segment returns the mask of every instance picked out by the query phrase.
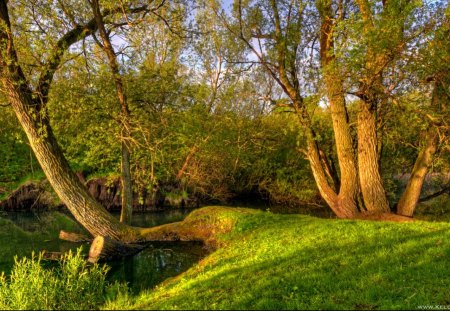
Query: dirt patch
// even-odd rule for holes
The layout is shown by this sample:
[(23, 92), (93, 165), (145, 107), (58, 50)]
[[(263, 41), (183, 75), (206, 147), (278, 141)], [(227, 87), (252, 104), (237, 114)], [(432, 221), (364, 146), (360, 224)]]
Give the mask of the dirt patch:
[(412, 222), (416, 220), (412, 218), (391, 213), (378, 213), (376, 214), (362, 214), (355, 218), (357, 219), (366, 220), (380, 221), (399, 222)]
[(14, 191), (4, 200), (0, 202), (0, 210), (9, 211), (26, 211), (34, 209), (45, 210), (45, 209), (58, 207), (58, 203), (54, 199), (52, 195), (46, 190), (45, 186), (41, 183), (31, 182), (27, 182)]

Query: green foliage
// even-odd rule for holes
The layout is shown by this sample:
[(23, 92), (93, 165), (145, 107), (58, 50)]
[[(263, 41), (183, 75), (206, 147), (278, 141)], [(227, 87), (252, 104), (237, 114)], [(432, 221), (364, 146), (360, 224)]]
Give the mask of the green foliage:
[(28, 144), (27, 138), (20, 127), (11, 107), (0, 107), (0, 163), (2, 164), (0, 167), (0, 198), (6, 195), (25, 179), (39, 177), (40, 169), (39, 165), (34, 156)]
[[(320, 43), (317, 39), (320, 12), (330, 1), (276, 1), (281, 21), (281, 39), (277, 43), (272, 1), (235, 1), (231, 10), (218, 15), (220, 2), (202, 0), (191, 13), (188, 1), (167, 2), (156, 11), (172, 25), (170, 29), (155, 15), (118, 14), (105, 18), (105, 22), (129, 27), (115, 27), (111, 35), (121, 37), (127, 47), (123, 50), (116, 46), (130, 110), (132, 175), (135, 189), (155, 195), (156, 189), (189, 197), (196, 196), (205, 200), (226, 201), (239, 194), (260, 193), (276, 202), (294, 204), (318, 199), (314, 180), (304, 155), (305, 137), (291, 109), (286, 107), (290, 101), (265, 69), (245, 62), (254, 61), (255, 55), (249, 57), (248, 47), (236, 34), (241, 34), (262, 53), (264, 61), (276, 73), (279, 48), (285, 47), (284, 64), (287, 76), (304, 100), (319, 146), (339, 170), (329, 109), (324, 107), (326, 100), (318, 53), (312, 53)], [(430, 109), (430, 83), (421, 83), (437, 73), (444, 76), (448, 69), (448, 6), (441, 2), (391, 1), (383, 8), (379, 1), (366, 1), (373, 16), (372, 27), (365, 23), (357, 3), (347, 2), (340, 7), (333, 2), (336, 71), (342, 78), (344, 94), (356, 94), (362, 83), (381, 77), (380, 84), (374, 90), (379, 135), (384, 141), (380, 161), (389, 198), (394, 202), (399, 197), (398, 176), (410, 171), (420, 148), (417, 138), (429, 127), (426, 114), (437, 120), (448, 120), (447, 109), (440, 112)], [(122, 119), (111, 74), (94, 39), (87, 38), (81, 43), (72, 45), (64, 54), (51, 86), (47, 108), (53, 130), (72, 168), (91, 176), (120, 176), (121, 138)], [(83, 25), (92, 18), (91, 6), (83, 2), (13, 1), (9, 5), (20, 63), (33, 86), (37, 81), (45, 59), (62, 33), (68, 33), (74, 24)], [(11, 107), (0, 107), (0, 198), (5, 197), (24, 178), (34, 178), (40, 171)], [(448, 140), (443, 123), (439, 152), (433, 165), (432, 172), (448, 172)], [(357, 109), (352, 97), (346, 97), (350, 128), (357, 148), (356, 121)], [(118, 4), (113, 1), (104, 1), (102, 7), (112, 9)], [(184, 36), (184, 27), (196, 28), (190, 36)], [(124, 6), (135, 6), (139, 2), (127, 1)], [(236, 22), (239, 14), (243, 17), (242, 23)]]
[(104, 281), (108, 270), (107, 266), (100, 266), (96, 264), (90, 266), (81, 254), (81, 247), (75, 253), (69, 252), (65, 254), (56, 267), (46, 268), (42, 259), (42, 254), (35, 256), (33, 252), (32, 258), (15, 259), (15, 264), (10, 276), (2, 275), (0, 279), (0, 308), (4, 310), (14, 310), (18, 309), (37, 310), (47, 309), (56, 310), (86, 310), (95, 309), (105, 301), (106, 291), (111, 298), (124, 288), (117, 285), (108, 288), (108, 284)]
[(439, 196), (427, 201), (419, 203), (416, 210), (415, 214), (415, 218), (428, 221), (442, 222), (447, 221), (445, 222), (450, 222), (450, 201), (448, 193), (443, 195)]
[(204, 259), (185, 273), (162, 284), (153, 291), (144, 292), (137, 296), (124, 296), (105, 305), (104, 309), (232, 309), (313, 310), (346, 309), (414, 309), (423, 305), (447, 305), (450, 298), (448, 290), (450, 283), (448, 278), (450, 249), (449, 224), (424, 222), (400, 223), (319, 219), (300, 215), (283, 215), (239, 209), (215, 209), (213, 219), (229, 219), (234, 224), (233, 231), (220, 237), (225, 245)]

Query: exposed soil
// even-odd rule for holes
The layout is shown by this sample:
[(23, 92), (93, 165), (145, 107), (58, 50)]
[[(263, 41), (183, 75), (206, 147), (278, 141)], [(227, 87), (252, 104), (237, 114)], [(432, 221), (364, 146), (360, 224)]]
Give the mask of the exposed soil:
[(412, 217), (408, 217), (395, 214), (391, 213), (379, 213), (377, 214), (362, 214), (355, 218), (365, 220), (381, 221), (398, 222), (412, 222), (416, 220)]
[(36, 209), (43, 210), (50, 208), (58, 208), (62, 206), (57, 202), (52, 194), (47, 191), (43, 182), (39, 183), (33, 182), (27, 182), (11, 193), (5, 200), (0, 202), (0, 210), (9, 211), (20, 211)]

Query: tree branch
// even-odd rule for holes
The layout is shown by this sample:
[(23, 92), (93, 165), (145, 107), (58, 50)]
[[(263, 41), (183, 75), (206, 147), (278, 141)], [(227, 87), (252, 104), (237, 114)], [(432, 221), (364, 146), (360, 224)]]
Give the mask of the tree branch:
[(424, 197), (420, 198), (419, 201), (420, 202), (422, 202), (427, 201), (443, 194), (445, 194), (450, 195), (450, 185), (448, 185), (441, 189), (441, 190)]
[[(97, 25), (94, 18), (84, 25), (78, 25), (74, 28), (66, 33), (63, 37), (59, 39), (46, 61), (38, 81), (37, 91), (40, 96), (40, 107), (45, 106), (48, 101), (48, 95), (53, 78), (56, 71), (60, 65), (64, 54), (71, 45), (82, 40), (91, 35), (97, 30)], [(114, 14), (121, 13), (123, 12), (121, 6), (120, 6), (110, 10), (104, 10), (102, 14), (103, 17)], [(148, 10), (148, 6), (146, 5), (139, 7), (126, 9), (130, 13), (139, 13)]]

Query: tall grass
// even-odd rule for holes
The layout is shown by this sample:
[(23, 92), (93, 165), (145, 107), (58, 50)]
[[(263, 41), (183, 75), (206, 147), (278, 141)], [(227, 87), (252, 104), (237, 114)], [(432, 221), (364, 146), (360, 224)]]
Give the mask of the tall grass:
[(96, 309), (108, 299), (114, 299), (119, 292), (127, 290), (125, 285), (116, 284), (109, 284), (104, 280), (109, 269), (107, 266), (91, 265), (84, 259), (79, 248), (75, 253), (69, 252), (53, 267), (42, 261), (42, 252), (37, 255), (33, 254), (31, 258), (16, 259), (10, 276), (0, 275), (0, 309), (5, 310), (84, 310)]

